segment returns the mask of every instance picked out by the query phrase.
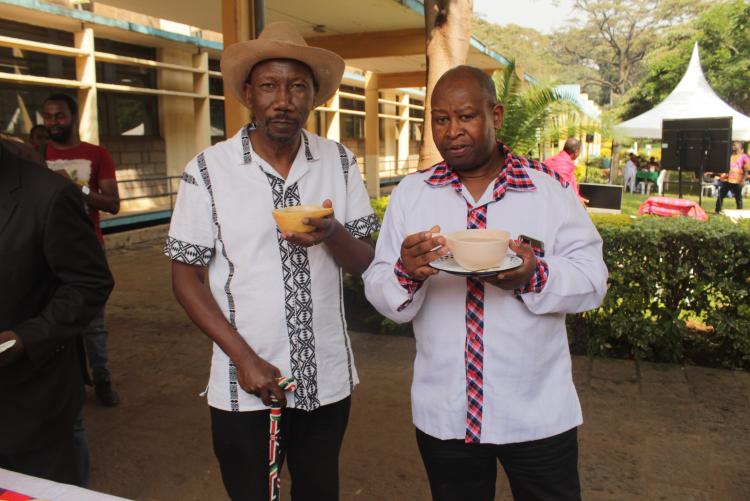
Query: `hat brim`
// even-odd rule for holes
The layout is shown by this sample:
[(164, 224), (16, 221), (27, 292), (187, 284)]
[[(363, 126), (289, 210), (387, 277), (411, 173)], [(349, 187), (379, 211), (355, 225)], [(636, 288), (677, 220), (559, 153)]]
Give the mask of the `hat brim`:
[(313, 106), (317, 107), (323, 104), (334, 95), (340, 84), (345, 68), (344, 60), (338, 55), (328, 50), (321, 48), (297, 45), (268, 40), (257, 39), (233, 44), (223, 51), (221, 59), (221, 71), (224, 84), (237, 100), (245, 104), (244, 84), (252, 68), (261, 61), (272, 59), (290, 59), (299, 61), (307, 65), (311, 69), (318, 84), (318, 90), (315, 95)]

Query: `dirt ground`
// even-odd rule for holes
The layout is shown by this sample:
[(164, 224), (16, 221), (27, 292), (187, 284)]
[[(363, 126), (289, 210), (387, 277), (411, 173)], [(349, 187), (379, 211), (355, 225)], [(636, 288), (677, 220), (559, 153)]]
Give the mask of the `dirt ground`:
[[(92, 489), (139, 500), (221, 500), (226, 498), (211, 447), (207, 404), (198, 394), (205, 388), (208, 376), (210, 343), (189, 321), (171, 295), (168, 260), (161, 256), (160, 245), (148, 245), (109, 254), (117, 285), (107, 309), (112, 376), (123, 401), (117, 408), (103, 408), (96, 403), (90, 390), (84, 411), (92, 455)], [(574, 375), (583, 406), (585, 423), (580, 432), (580, 470), (585, 500), (745, 500), (750, 498), (750, 373), (574, 357)], [(341, 458), (341, 500), (429, 500), (427, 480), (418, 453), (410, 417), (409, 394), (414, 346), (413, 339), (351, 332), (361, 383), (355, 391), (350, 422)], [(499, 474), (497, 499), (510, 499), (506, 480)], [(283, 475), (282, 499), (288, 499), (289, 478)]]

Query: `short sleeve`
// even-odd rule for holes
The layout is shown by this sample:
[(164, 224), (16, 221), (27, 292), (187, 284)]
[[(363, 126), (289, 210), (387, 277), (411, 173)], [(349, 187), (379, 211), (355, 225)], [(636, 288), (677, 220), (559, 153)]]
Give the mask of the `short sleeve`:
[(363, 238), (368, 237), (379, 229), (380, 225), (377, 217), (374, 212), (355, 157), (352, 153), (346, 150), (347, 155), (346, 159), (349, 163), (348, 169), (346, 219), (345, 227), (349, 233), (356, 238)]
[(215, 239), (213, 219), (214, 215), (209, 192), (198, 171), (197, 164), (194, 159), (188, 165), (181, 177), (175, 207), (173, 212), (168, 236), (164, 249), (164, 254), (172, 260), (195, 266), (208, 266), (214, 254)]
[(111, 154), (104, 148), (100, 148), (100, 157), (99, 162), (98, 181), (116, 179), (116, 167), (112, 158)]

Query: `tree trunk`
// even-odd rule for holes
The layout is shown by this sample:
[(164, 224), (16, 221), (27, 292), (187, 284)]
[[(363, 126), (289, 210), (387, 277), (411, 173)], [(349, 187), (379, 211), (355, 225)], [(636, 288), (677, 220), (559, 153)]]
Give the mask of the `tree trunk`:
[(442, 160), (434, 144), (431, 131), (431, 96), (434, 85), (441, 76), (452, 67), (466, 63), (468, 54), (472, 26), (473, 0), (424, 0), (425, 16), (426, 60), (427, 82), (425, 104), (425, 110), (419, 168), (425, 169)]

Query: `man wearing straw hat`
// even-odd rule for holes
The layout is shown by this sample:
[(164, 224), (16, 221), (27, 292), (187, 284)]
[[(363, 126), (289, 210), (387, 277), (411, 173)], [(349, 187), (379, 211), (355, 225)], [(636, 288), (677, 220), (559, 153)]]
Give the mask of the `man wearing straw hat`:
[[(339, 144), (301, 129), (311, 110), (335, 94), (344, 71), (344, 60), (330, 51), (309, 47), (290, 23), (275, 23), (268, 25), (258, 39), (234, 44), (223, 52), (221, 66), (225, 86), (251, 112), (253, 122), (231, 138), (201, 152), (184, 170), (165, 250), (172, 261), (172, 282), (176, 297), (196, 325), (214, 342), (208, 393), (214, 448), (228, 494), (232, 499), (263, 500), (269, 499), (269, 406), (276, 403), (286, 406), (281, 419), (280, 449), (290, 468), (292, 499), (329, 500), (338, 499), (338, 456), (348, 419), (351, 392), (358, 381), (344, 318), (341, 273), (362, 274), (375, 254), (369, 238), (378, 225), (353, 154)], [(306, 221), (315, 229), (309, 233), (285, 233), (278, 230), (271, 211), (287, 206), (320, 205), (333, 208), (333, 215)], [(285, 394), (277, 382), (281, 375), (295, 379), (296, 389)], [(210, 290), (202, 285), (207, 274)]]

